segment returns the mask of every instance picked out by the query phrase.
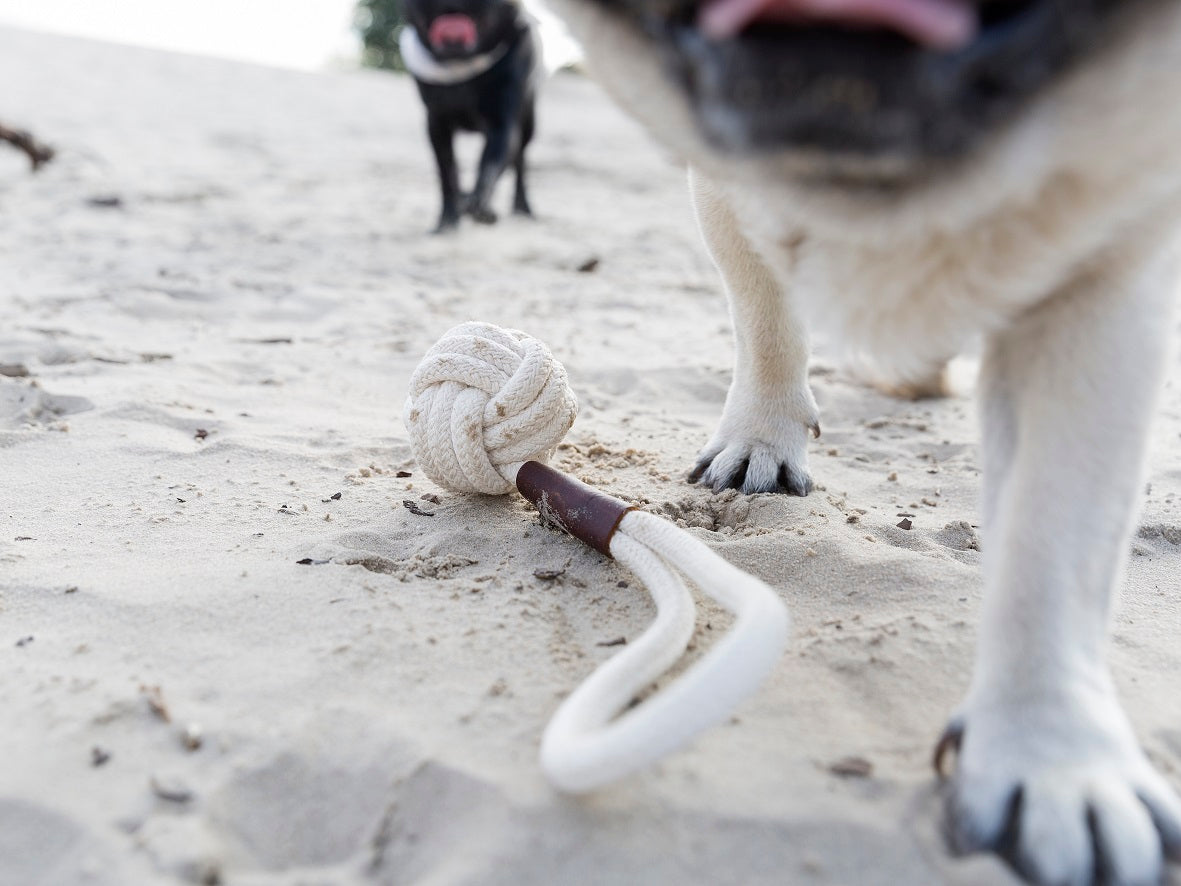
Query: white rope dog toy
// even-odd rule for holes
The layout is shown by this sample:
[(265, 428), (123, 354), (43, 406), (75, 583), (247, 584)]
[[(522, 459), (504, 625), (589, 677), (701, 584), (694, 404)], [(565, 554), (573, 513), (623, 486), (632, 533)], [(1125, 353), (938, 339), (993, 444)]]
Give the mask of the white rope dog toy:
[[(574, 421), (577, 405), (563, 368), (539, 340), (484, 323), (466, 323), (452, 329), (429, 350), (412, 377), (403, 416), (418, 464), (432, 481), (453, 491), (503, 494), (515, 487), (551, 522), (629, 568), (646, 584), (657, 606), (656, 620), (639, 638), (601, 666), (563, 702), (543, 733), (540, 764), (549, 780), (562, 791), (585, 792), (614, 781), (680, 747), (703, 730), (724, 720), (740, 701), (755, 690), (782, 655), (790, 623), (786, 609), (769, 586), (726, 562), (701, 542), (659, 517), (638, 510), (543, 465)], [(732, 629), (698, 662), (657, 694), (620, 716), (634, 697), (673, 665), (684, 652), (694, 632), (695, 608), (685, 577), (737, 616)]]

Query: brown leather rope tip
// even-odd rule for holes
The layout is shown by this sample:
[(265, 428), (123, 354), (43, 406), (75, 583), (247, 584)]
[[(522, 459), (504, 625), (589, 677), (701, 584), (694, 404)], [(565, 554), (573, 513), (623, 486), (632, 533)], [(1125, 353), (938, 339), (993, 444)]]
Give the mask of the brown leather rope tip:
[(610, 542), (625, 514), (635, 508), (620, 500), (608, 495), (536, 461), (528, 461), (521, 467), (516, 479), (516, 486), (523, 496), (536, 506), (545, 521), (557, 526), (610, 558)]

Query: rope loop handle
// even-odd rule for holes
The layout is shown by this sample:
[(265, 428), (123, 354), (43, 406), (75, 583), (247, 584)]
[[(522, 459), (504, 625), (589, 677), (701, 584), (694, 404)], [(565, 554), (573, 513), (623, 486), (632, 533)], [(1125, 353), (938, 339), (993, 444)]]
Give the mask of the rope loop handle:
[[(636, 641), (602, 665), (563, 702), (543, 733), (541, 764), (552, 784), (567, 792), (586, 792), (610, 783), (682, 747), (701, 732), (724, 721), (741, 701), (754, 692), (781, 659), (791, 625), (787, 610), (770, 586), (725, 561), (700, 541), (665, 520), (643, 511), (626, 513), (611, 543), (612, 554), (645, 584), (657, 605), (657, 619)], [(706, 655), (666, 687), (620, 716), (637, 694), (655, 681), (680, 658), (693, 636), (696, 612), (685, 578), (735, 615), (734, 624)]]

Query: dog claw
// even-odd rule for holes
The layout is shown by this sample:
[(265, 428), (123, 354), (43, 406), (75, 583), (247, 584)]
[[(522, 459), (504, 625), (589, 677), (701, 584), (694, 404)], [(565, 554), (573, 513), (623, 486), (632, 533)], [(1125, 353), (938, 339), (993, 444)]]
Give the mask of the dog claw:
[(813, 489), (812, 480), (807, 473), (787, 464), (781, 464), (773, 480), (765, 479), (760, 482), (753, 482), (750, 477), (751, 459), (744, 459), (727, 471), (715, 471), (716, 457), (701, 458), (687, 476), (690, 484), (705, 483), (717, 494), (729, 489), (736, 489), (746, 494), (763, 493), (781, 493), (801, 497), (807, 496)]
[(774, 491), (782, 491), (790, 495), (801, 497), (806, 497), (813, 490), (813, 484), (810, 476), (786, 465), (781, 465), (777, 477), (777, 481), (779, 489)]
[(949, 753), (958, 755), (962, 744), (964, 732), (964, 725), (962, 721), (952, 720), (945, 729), (937, 743), (933, 755), (932, 764), (937, 775), (941, 780), (945, 780), (949, 777), (949, 773), (945, 766), (946, 759)]
[(733, 473), (728, 477), (720, 477), (715, 479), (712, 485), (712, 488), (715, 494), (720, 493), (729, 488), (742, 489), (745, 483), (750, 466), (750, 461), (747, 459), (741, 462)]

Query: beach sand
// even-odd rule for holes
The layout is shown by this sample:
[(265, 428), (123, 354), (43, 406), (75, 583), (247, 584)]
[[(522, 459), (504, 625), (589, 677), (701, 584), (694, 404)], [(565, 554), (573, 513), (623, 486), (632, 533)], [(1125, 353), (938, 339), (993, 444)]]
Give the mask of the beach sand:
[[(0, 584), (0, 883), (21, 886), (153, 884), (965, 884), (1014, 882), (992, 857), (951, 858), (944, 845), (931, 749), (968, 682), (980, 590), (977, 424), (970, 389), (946, 401), (896, 402), (866, 388), (819, 350), (811, 372), (825, 432), (810, 448), (817, 489), (809, 498), (709, 493), (684, 479), (719, 415), (730, 373), (731, 339), (723, 295), (693, 224), (682, 171), (581, 76), (557, 75), (543, 95), (531, 186), (536, 218), (431, 237), (438, 197), (419, 101), (408, 79), (380, 73), (303, 74), (0, 29), (0, 121), (30, 129), (59, 150), (58, 160), (34, 176), (18, 153), (0, 146), (0, 365)], [(400, 416), (409, 376), (423, 352), (451, 325), (471, 318), (523, 329), (544, 341), (566, 366), (583, 411), (554, 460), (558, 467), (677, 523), (777, 589), (796, 620), (788, 653), (765, 686), (724, 725), (642, 773), (583, 799), (557, 794), (537, 766), (539, 735), (562, 698), (653, 617), (646, 591), (616, 565), (548, 529), (519, 498), (468, 498), (435, 488), (415, 467)], [(1181, 390), (1167, 388), (1111, 654), (1121, 695), (1153, 760), (1181, 782), (1181, 612), (1173, 586), (1181, 564)], [(700, 654), (727, 620), (704, 601), (694, 648)]]

